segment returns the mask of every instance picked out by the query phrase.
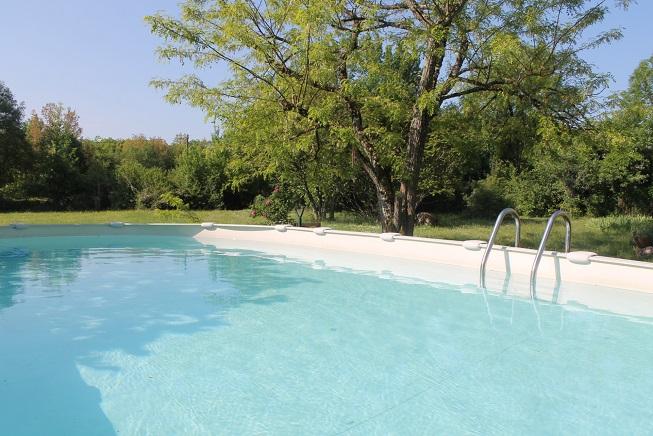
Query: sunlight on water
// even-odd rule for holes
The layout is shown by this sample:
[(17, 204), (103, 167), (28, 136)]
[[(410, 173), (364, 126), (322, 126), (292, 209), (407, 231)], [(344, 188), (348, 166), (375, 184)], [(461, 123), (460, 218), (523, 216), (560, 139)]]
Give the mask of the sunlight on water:
[(332, 269), (249, 251), (236, 251), (206, 246), (187, 238), (68, 237), (0, 240), (0, 435), (207, 434), (562, 434), (646, 434), (653, 423), (653, 328), (649, 320), (588, 311), (583, 308), (544, 304), (538, 306), (539, 323), (530, 301), (497, 295), (485, 295), (442, 283), (425, 283)]

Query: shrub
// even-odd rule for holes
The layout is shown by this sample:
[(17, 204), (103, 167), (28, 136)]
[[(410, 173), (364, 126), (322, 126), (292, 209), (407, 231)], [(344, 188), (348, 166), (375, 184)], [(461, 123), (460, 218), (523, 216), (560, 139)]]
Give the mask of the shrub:
[(290, 221), (288, 217), (294, 206), (290, 200), (290, 199), (283, 195), (283, 191), (277, 186), (267, 198), (262, 195), (259, 195), (255, 198), (250, 215), (254, 217), (260, 216), (264, 217), (269, 224), (284, 224)]
[(121, 163), (118, 169), (118, 175), (121, 181), (126, 185), (133, 196), (133, 204), (139, 209), (157, 208), (162, 195), (172, 190), (172, 186), (168, 179), (167, 172), (158, 167), (148, 168), (137, 162), (131, 161)]
[[(568, 209), (572, 204), (561, 181), (554, 176), (542, 171), (530, 170), (532, 171), (526, 171), (511, 179), (509, 186), (507, 189), (507, 195), (520, 213), (527, 216), (547, 216), (557, 209), (561, 208), (563, 204), (568, 205)], [(575, 212), (574, 207), (568, 212)]]
[(157, 214), (163, 222), (200, 222), (199, 217), (191, 211), (189, 205), (184, 202), (180, 197), (171, 192), (164, 192), (159, 198), (155, 205), (155, 210)]
[(497, 215), (500, 210), (511, 205), (511, 203), (506, 195), (506, 189), (507, 181), (498, 174), (490, 174), (488, 177), (476, 183), (471, 193), (465, 199), (470, 214), (481, 217), (492, 217)]
[(175, 169), (171, 172), (170, 177), (175, 186), (175, 191), (178, 196), (193, 209), (207, 209), (220, 208), (223, 204), (223, 193), (226, 183), (225, 167), (226, 163), (226, 154), (214, 147), (205, 147), (194, 145), (187, 148), (178, 156)]
[(168, 210), (175, 210), (182, 211), (189, 210), (189, 206), (179, 197), (171, 192), (164, 192), (159, 198), (155, 206), (157, 209)]

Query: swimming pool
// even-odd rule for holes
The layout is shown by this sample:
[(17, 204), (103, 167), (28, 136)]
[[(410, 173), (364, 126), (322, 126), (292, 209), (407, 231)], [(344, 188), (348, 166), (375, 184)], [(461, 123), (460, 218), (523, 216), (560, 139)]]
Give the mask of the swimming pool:
[[(580, 304), (552, 304), (486, 291), (458, 280), (477, 271), (452, 267), (433, 269), (429, 278), (394, 273), (402, 261), (368, 257), (371, 264), (388, 264), (386, 274), (360, 268), (332, 267), (329, 262), (321, 262), (322, 252), (312, 250), (310, 257), (282, 255), (263, 245), (258, 249), (204, 243), (187, 236), (137, 235), (91, 235), (0, 238), (0, 434), (33, 434), (384, 434), (649, 434), (653, 420), (653, 318), (624, 310), (592, 310)], [(604, 288), (591, 288), (599, 296)]]

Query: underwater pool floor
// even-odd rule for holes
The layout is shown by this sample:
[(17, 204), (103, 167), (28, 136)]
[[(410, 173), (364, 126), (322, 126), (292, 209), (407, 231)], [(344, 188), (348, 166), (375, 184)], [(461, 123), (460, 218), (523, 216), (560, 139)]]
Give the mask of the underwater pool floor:
[(539, 323), (530, 301), (498, 295), (486, 295), (448, 284), (411, 281), (365, 273), (316, 267), (311, 264), (253, 251), (220, 249), (183, 237), (59, 237), (0, 240), (0, 434), (16, 435), (309, 434), (648, 434), (653, 425), (653, 326), (650, 319), (633, 318), (550, 304), (538, 305)]

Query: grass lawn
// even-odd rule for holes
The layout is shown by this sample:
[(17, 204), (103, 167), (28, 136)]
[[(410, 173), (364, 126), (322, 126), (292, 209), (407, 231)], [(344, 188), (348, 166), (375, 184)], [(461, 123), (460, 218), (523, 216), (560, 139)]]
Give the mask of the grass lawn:
[[(250, 218), (248, 210), (234, 211), (217, 210), (213, 211), (192, 211), (188, 212), (145, 210), (126, 210), (120, 211), (85, 212), (64, 212), (0, 213), (0, 226), (16, 222), (35, 224), (97, 224), (119, 221), (135, 223), (172, 222), (212, 222), (230, 224), (265, 224), (260, 218)], [(633, 259), (636, 258), (632, 243), (632, 232), (636, 229), (653, 229), (653, 218), (637, 216), (633, 217), (617, 217), (572, 219), (572, 250), (594, 251), (601, 255)], [(474, 219), (451, 214), (438, 215), (439, 225), (434, 227), (417, 226), (415, 236), (457, 240), (476, 239), (487, 240), (492, 227), (494, 220)], [(373, 220), (363, 219), (357, 216), (345, 213), (336, 215), (335, 221), (325, 221), (321, 225), (343, 230), (374, 232), (379, 232), (380, 228)], [(522, 247), (537, 248), (546, 223), (546, 218), (524, 218), (522, 229)], [(564, 225), (560, 220), (552, 234), (548, 249), (563, 249)], [(512, 243), (514, 228), (508, 219), (499, 234), (498, 243), (507, 245)]]
[(4, 225), (17, 222), (32, 224), (100, 224), (118, 221), (133, 223), (175, 223), (212, 222), (228, 224), (265, 224), (262, 219), (254, 219), (249, 216), (249, 210), (231, 211), (224, 210), (206, 211), (187, 211), (141, 210), (119, 210), (113, 211), (57, 212), (20, 212), (0, 213), (0, 225)]

